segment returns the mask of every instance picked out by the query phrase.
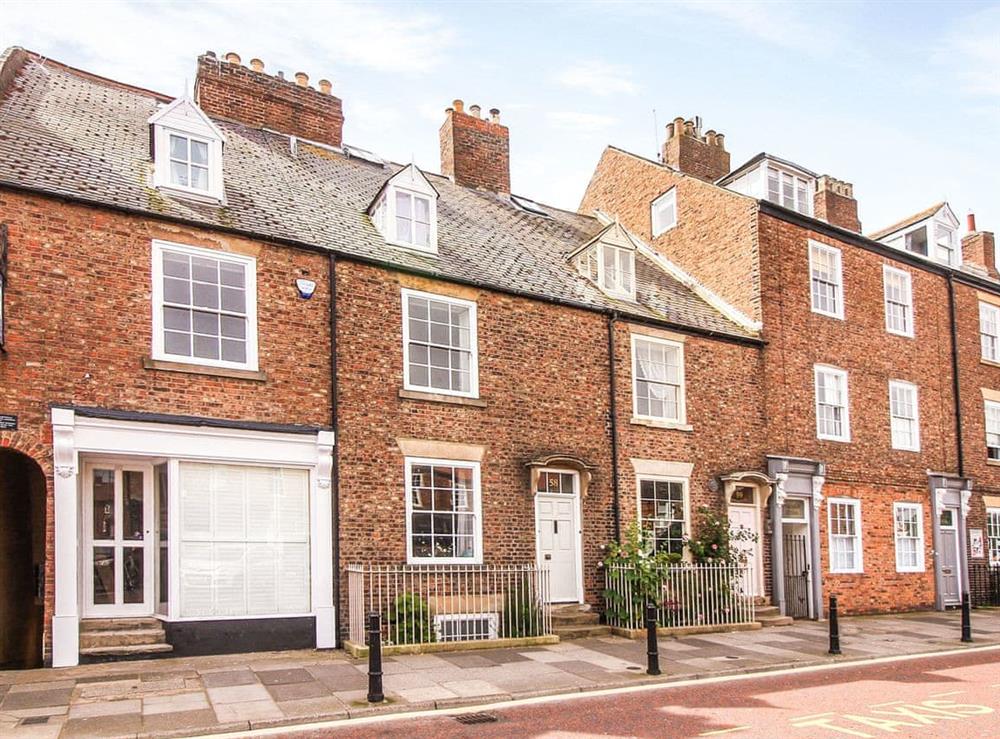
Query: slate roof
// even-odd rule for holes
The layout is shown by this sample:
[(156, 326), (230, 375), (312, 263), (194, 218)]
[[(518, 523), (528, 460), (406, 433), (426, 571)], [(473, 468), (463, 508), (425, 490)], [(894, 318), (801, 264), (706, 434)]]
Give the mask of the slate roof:
[(365, 212), (378, 190), (401, 165), (381, 165), (299, 142), (293, 152), (289, 137), (213, 118), (226, 137), (223, 162), (226, 204), (201, 203), (152, 189), (148, 118), (169, 98), (82, 72), (32, 54), (7, 90), (0, 90), (0, 183), (131, 210), (328, 249), (339, 254), (439, 277), (570, 302), (597, 309), (616, 309), (620, 314), (744, 338), (757, 335), (731, 320), (688, 287), (639, 254), (636, 259), (638, 304), (609, 297), (575, 271), (565, 257), (604, 228), (597, 218), (545, 206), (551, 218), (526, 213), (501, 195), (457, 186), (448, 178), (427, 173), (440, 195), (438, 203), (438, 257), (425, 255), (387, 245)]
[(874, 240), (878, 240), (886, 236), (932, 216), (947, 204), (941, 201), (892, 225), (869, 234), (868, 237)]

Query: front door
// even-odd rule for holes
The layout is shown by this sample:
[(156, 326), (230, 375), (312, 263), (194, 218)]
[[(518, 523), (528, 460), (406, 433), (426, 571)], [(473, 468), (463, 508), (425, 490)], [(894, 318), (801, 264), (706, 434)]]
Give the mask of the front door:
[(82, 573), (85, 616), (102, 617), (151, 615), (153, 610), (153, 591), (152, 506), (153, 472), (151, 466), (139, 464), (95, 464), (86, 466), (84, 487), (82, 524), (85, 544)]
[(957, 510), (953, 508), (946, 508), (941, 511), (939, 520), (941, 548), (938, 561), (941, 574), (942, 592), (944, 603), (948, 605), (958, 605), (961, 601), (962, 588), (960, 559), (958, 547), (959, 543), (957, 525)]
[(582, 602), (582, 587), (580, 561), (580, 530), (578, 514), (579, 495), (578, 488), (578, 475), (574, 472), (554, 470), (543, 470), (538, 473), (538, 483), (535, 494), (536, 510), (536, 536), (539, 565), (549, 570), (549, 601), (554, 602)]
[(762, 584), (759, 529), (758, 522), (758, 512), (757, 507), (730, 505), (728, 515), (731, 532), (746, 530), (754, 536), (753, 540), (735, 538), (732, 540), (733, 548), (741, 552), (745, 557), (748, 568), (743, 587), (743, 591), (746, 595), (755, 596), (763, 596)]

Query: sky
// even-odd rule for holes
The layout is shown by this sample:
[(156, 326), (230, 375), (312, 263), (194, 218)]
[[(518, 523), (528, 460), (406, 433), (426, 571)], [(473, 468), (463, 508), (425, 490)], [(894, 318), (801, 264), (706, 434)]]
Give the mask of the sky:
[(0, 0), (0, 47), (18, 45), (91, 72), (176, 96), (192, 86), (197, 56), (207, 50), (263, 59), (269, 73), (305, 71), (313, 80), (330, 79), (345, 108), (344, 142), (439, 172), (438, 129), (453, 98), (501, 111), (501, 121), (510, 127), (512, 191), (542, 202), (575, 210), (604, 147), (611, 144), (655, 159), (668, 120), (701, 116), (706, 128), (724, 132), (734, 167), (763, 150), (854, 184), (864, 231), (871, 232), (940, 200), (948, 200), (960, 219), (975, 211), (980, 229), (1000, 231), (1000, 2), (745, 2), (680, 0), (669, 2), (339, 2), (60, 2)]

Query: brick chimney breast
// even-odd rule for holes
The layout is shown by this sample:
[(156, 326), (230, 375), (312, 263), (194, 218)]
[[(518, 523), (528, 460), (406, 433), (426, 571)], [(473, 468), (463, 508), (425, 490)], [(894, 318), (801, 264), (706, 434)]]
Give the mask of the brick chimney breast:
[(481, 108), (477, 105), (470, 106), (469, 113), (464, 112), (464, 102), (456, 99), (451, 108), (446, 109), (446, 118), (439, 131), (442, 174), (453, 178), (457, 184), (506, 194), (510, 194), (509, 129), (500, 123), (500, 111), (495, 108), (491, 109), (489, 118), (480, 118)]
[(730, 154), (725, 150), (723, 134), (711, 130), (703, 135), (700, 129), (700, 119), (686, 120), (682, 117), (678, 117), (666, 126), (666, 138), (662, 150), (662, 162), (686, 174), (708, 181), (715, 181), (730, 172)]
[(997, 267), (995, 249), (995, 237), (993, 232), (981, 231), (976, 230), (975, 219), (974, 215), (970, 213), (968, 217), (969, 232), (961, 241), (963, 262), (977, 265), (985, 269), (989, 276), (994, 279), (1000, 278)]
[(265, 74), (262, 60), (253, 59), (249, 68), (242, 65), (239, 55), (229, 51), (223, 60), (218, 60), (212, 52), (199, 57), (195, 88), (195, 100), (207, 115), (238, 122), (254, 128), (265, 128), (312, 141), (336, 147), (341, 146), (344, 119), (341, 99), (330, 94), (331, 86), (327, 80), (320, 81), (320, 91), (308, 86), (308, 76), (300, 71), (296, 76), (296, 81), (285, 80), (280, 72), (275, 76)]
[(834, 225), (857, 233), (861, 233), (861, 224), (858, 217), (857, 202), (853, 195), (853, 185), (827, 175), (822, 175), (817, 179), (813, 210), (815, 217)]

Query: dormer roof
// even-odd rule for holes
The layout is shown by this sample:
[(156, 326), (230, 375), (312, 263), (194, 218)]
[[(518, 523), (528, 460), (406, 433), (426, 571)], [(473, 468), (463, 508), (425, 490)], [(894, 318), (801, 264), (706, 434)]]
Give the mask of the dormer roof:
[(957, 229), (959, 221), (948, 203), (942, 200), (890, 226), (869, 234), (868, 239), (879, 240), (936, 216), (940, 214), (953, 223)]
[(398, 186), (402, 188), (424, 194), (435, 199), (439, 198), (439, 193), (427, 177), (416, 165), (411, 163), (390, 176), (380, 188), (368, 206), (367, 213), (372, 213), (387, 188), (392, 185)]
[(760, 152), (749, 160), (715, 182), (716, 185), (724, 186), (748, 170), (765, 160), (772, 162), (781, 167), (785, 168), (809, 178), (816, 179), (819, 175), (802, 166), (790, 161), (766, 152)]
[(225, 136), (218, 127), (189, 96), (185, 95), (177, 98), (157, 110), (148, 120), (149, 125), (160, 125), (185, 132), (225, 141)]

